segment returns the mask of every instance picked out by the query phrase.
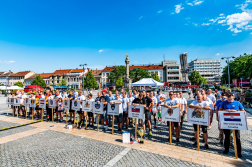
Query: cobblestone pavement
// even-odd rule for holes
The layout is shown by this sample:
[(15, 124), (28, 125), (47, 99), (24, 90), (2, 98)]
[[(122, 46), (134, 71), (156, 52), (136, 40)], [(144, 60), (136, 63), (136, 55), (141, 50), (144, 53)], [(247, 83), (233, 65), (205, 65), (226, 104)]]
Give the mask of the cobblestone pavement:
[[(1, 166), (103, 166), (107, 164), (107, 163), (126, 148), (124, 147), (103, 142), (86, 138), (49, 130), (43, 132), (13, 141), (5, 143), (0, 145), (0, 149), (1, 155), (0, 162)], [(155, 163), (157, 163), (161, 166), (167, 166), (167, 163), (174, 164), (181, 166), (199, 166), (199, 165), (192, 163), (171, 158), (166, 157), (151, 153), (136, 150), (132, 150), (126, 154), (124, 158), (119, 161), (117, 166), (123, 163), (125, 163), (130, 166), (131, 163), (137, 166), (137, 162), (141, 162), (145, 166), (156, 166)], [(146, 159), (150, 159), (151, 163), (147, 162)], [(131, 158), (131, 162), (127, 160)], [(136, 158), (132, 158), (133, 155)]]
[[(3, 137), (18, 133), (33, 129), (35, 129), (35, 127), (29, 126), (24, 126), (20, 127), (17, 127), (15, 128), (2, 131), (0, 131), (0, 138)], [(0, 129), (12, 126), (18, 125), (18, 124), (6, 122), (4, 121), (0, 121)]]
[(113, 166), (118, 167), (126, 167), (124, 166), (131, 167), (136, 167), (155, 166), (162, 167), (167, 166), (171, 166), (175, 167), (182, 166), (189, 166), (194, 167), (205, 166), (203, 165), (199, 165), (191, 162), (183, 161), (172, 158), (167, 157), (155, 154), (142, 151), (137, 151), (139, 150), (132, 149), (120, 160)]

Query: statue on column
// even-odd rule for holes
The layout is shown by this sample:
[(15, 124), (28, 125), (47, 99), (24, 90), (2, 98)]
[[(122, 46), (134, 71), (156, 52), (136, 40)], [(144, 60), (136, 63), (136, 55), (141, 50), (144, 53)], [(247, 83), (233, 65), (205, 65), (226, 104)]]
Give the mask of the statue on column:
[(129, 76), (129, 61), (130, 63), (128, 55), (126, 53), (126, 60), (125, 58), (126, 68), (126, 76), (125, 85), (129, 90), (130, 88), (130, 84), (131, 82)]

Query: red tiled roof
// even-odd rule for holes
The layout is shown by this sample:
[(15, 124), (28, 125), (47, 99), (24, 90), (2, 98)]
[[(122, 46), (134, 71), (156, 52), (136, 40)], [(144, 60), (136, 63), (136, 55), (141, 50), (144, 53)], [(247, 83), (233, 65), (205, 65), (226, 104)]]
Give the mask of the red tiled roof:
[(48, 78), (54, 73), (42, 73), (39, 75), (43, 78)]
[(71, 70), (71, 73), (74, 73), (81, 72), (79, 73), (83, 72), (83, 69), (75, 69)]
[(22, 72), (18, 72), (11, 75), (12, 76), (24, 76), (33, 71), (20, 71)]
[(4, 73), (5, 72), (0, 72), (0, 75)]
[(67, 74), (65, 73), (70, 73), (72, 69), (67, 69), (63, 70), (57, 70), (50, 76), (57, 76), (57, 75), (61, 76)]
[[(129, 69), (132, 70), (136, 68), (147, 69), (148, 70), (163, 69), (163, 66), (161, 65), (150, 65), (136, 66), (133, 65), (129, 66)], [(111, 67), (106, 67), (101, 71), (113, 71), (115, 67), (115, 66)]]

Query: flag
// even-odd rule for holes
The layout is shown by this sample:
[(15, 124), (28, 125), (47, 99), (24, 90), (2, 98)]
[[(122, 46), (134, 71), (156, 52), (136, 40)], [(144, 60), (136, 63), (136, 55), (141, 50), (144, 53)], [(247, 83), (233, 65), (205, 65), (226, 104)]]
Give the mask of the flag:
[(230, 121), (237, 122), (241, 122), (240, 113), (224, 113), (224, 121)]
[(140, 109), (138, 108), (132, 108), (132, 112), (135, 112), (140, 113)]

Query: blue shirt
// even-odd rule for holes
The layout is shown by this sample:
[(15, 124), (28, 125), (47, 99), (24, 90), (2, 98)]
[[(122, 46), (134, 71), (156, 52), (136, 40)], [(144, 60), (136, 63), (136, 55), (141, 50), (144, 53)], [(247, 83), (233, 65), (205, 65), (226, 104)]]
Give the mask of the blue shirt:
[(238, 111), (242, 109), (244, 109), (241, 103), (237, 101), (234, 100), (233, 102), (228, 102), (228, 100), (224, 101), (223, 101), (220, 106), (220, 108), (224, 109), (222, 110), (230, 109), (237, 110)]
[(216, 108), (217, 111), (219, 111), (219, 109), (221, 106), (223, 101), (219, 100), (220, 102), (217, 104), (218, 101), (216, 102), (217, 106), (216, 104), (217, 107)]
[(115, 100), (116, 100), (115, 96), (109, 96), (109, 102)]
[(217, 106), (223, 101), (219, 100), (218, 100), (215, 105), (216, 106)]
[[(102, 97), (97, 97), (95, 100), (96, 103), (98, 101), (103, 102), (109, 102), (109, 97), (107, 96), (100, 96)], [(104, 110), (108, 109), (107, 108), (107, 105), (104, 105)]]

